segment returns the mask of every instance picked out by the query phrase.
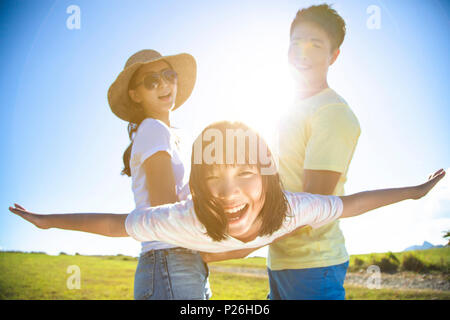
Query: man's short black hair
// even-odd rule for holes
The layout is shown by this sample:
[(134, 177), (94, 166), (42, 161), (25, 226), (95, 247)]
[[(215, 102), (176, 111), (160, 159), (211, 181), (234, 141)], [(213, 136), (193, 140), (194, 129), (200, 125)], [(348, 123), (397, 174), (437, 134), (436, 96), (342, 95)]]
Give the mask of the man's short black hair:
[(290, 33), (291, 37), (295, 26), (304, 22), (309, 22), (317, 24), (320, 27), (326, 32), (331, 42), (332, 50), (338, 49), (341, 45), (344, 39), (346, 31), (346, 25), (343, 19), (330, 5), (326, 4), (319, 5), (315, 5), (298, 11), (291, 25)]

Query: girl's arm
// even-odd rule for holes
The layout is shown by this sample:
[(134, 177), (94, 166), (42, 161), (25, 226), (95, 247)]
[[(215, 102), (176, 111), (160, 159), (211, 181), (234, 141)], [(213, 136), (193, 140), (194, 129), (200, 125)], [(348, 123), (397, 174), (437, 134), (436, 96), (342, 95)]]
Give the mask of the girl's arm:
[[(37, 227), (43, 229), (56, 228), (68, 230), (80, 231), (97, 234), (110, 237), (128, 237), (125, 227), (125, 221), (128, 214), (75, 213), (63, 214), (38, 214), (28, 211), (16, 203), (14, 207), (9, 207), (9, 210), (35, 225)], [(143, 164), (146, 174), (148, 187), (152, 191), (150, 199), (151, 203), (155, 206), (168, 203), (176, 202), (177, 198), (176, 194), (175, 183), (171, 166), (170, 156), (164, 152), (158, 152), (147, 159)]]
[(56, 228), (68, 230), (80, 231), (102, 235), (112, 237), (127, 237), (128, 235), (125, 229), (125, 220), (128, 214), (110, 214), (90, 213), (54, 214), (38, 214), (28, 211), (20, 205), (15, 204), (15, 208), (9, 206), (9, 210), (19, 216), (35, 225), (37, 227), (43, 229)]
[(419, 199), (426, 195), (445, 175), (445, 171), (442, 168), (430, 176), (428, 181), (420, 185), (409, 187), (386, 189), (362, 192), (346, 196), (341, 196), (343, 203), (343, 212), (341, 218), (346, 218), (360, 215), (368, 211), (405, 200), (410, 199)]

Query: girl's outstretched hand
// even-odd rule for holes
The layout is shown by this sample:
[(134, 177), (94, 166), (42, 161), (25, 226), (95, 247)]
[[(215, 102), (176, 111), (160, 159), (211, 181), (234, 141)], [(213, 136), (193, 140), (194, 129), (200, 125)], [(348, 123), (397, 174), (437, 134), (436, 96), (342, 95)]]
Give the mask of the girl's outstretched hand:
[(428, 181), (416, 187), (417, 191), (417, 196), (413, 197), (413, 199), (419, 199), (425, 196), (440, 180), (444, 177), (446, 173), (444, 169), (440, 169), (433, 174), (429, 176)]
[(9, 210), (13, 213), (19, 216), (33, 224), (37, 227), (43, 229), (47, 229), (50, 227), (46, 226), (44, 216), (27, 211), (26, 209), (19, 205), (15, 203), (14, 208), (9, 206)]

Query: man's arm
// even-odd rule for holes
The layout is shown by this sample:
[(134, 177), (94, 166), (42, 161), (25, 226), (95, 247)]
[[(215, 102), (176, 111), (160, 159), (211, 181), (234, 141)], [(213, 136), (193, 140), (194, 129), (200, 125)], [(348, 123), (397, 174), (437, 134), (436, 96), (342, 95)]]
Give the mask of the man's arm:
[(303, 191), (308, 193), (326, 195), (333, 195), (338, 182), (350, 162), (361, 132), (358, 120), (348, 106), (343, 104), (331, 104), (320, 108), (312, 117), (310, 122), (311, 130), (311, 134), (306, 146), (303, 166), (304, 170)]
[[(237, 250), (218, 253), (200, 252), (204, 262), (208, 263), (233, 259), (239, 259), (247, 257), (251, 253), (263, 247), (263, 246), (253, 248), (249, 248)], [(303, 227), (302, 225), (291, 232), (280, 237), (274, 240), (272, 243), (279, 241), (288, 237), (292, 235)]]
[(332, 195), (335, 189), (341, 175), (341, 173), (333, 171), (323, 170), (312, 170), (304, 169), (304, 186), (303, 191), (307, 193), (315, 194), (328, 195)]
[(262, 247), (258, 247), (256, 248), (250, 248), (242, 249), (231, 251), (215, 253), (205, 252), (199, 252), (202, 257), (202, 258), (205, 263), (215, 262), (233, 259), (239, 259), (247, 257), (249, 254), (261, 248)]

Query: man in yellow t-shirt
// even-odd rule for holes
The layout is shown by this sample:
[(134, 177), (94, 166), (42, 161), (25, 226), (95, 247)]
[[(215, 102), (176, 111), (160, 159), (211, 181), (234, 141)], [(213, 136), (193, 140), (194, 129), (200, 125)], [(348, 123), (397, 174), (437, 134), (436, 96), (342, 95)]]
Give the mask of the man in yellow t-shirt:
[[(289, 57), (289, 61), (296, 80), (297, 90), (294, 103), (285, 116), (281, 118), (279, 129), (279, 147), (280, 175), (285, 189), (289, 191), (322, 194), (344, 195), (344, 187), (349, 166), (361, 132), (359, 122), (343, 98), (328, 86), (327, 79), (328, 68), (335, 62), (340, 52), (339, 49), (345, 37), (345, 21), (328, 5), (324, 4), (300, 10), (291, 24)], [(270, 287), (269, 299), (345, 299), (345, 290), (343, 286), (349, 258), (345, 245), (345, 239), (339, 227), (340, 222), (336, 221), (316, 229), (305, 227), (291, 236), (271, 244), (269, 248), (268, 267)]]

